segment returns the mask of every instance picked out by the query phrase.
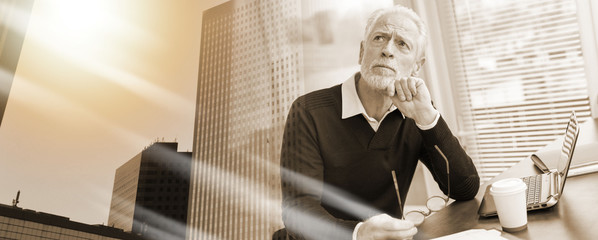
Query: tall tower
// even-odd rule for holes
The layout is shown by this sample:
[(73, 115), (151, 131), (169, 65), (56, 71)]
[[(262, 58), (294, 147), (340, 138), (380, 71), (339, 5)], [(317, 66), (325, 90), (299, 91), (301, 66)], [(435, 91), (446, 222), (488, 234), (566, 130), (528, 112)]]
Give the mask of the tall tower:
[(292, 101), (302, 93), (302, 65), (300, 11), (299, 1), (290, 0), (249, 1), (230, 1), (208, 10), (203, 13), (196, 119), (194, 139), (189, 228), (188, 239), (269, 239), (273, 232), (282, 227), (281, 216), (279, 162), (283, 128), (287, 113)]

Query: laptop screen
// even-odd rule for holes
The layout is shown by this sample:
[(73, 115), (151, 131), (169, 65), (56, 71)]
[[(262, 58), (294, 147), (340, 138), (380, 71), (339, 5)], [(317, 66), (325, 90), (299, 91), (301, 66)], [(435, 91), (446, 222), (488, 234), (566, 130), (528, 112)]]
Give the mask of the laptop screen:
[(574, 110), (572, 113), (565, 132), (563, 143), (559, 158), (557, 169), (559, 173), (560, 183), (558, 195), (562, 194), (562, 193), (569, 169), (571, 163), (574, 150), (577, 140), (579, 133), (579, 126)]

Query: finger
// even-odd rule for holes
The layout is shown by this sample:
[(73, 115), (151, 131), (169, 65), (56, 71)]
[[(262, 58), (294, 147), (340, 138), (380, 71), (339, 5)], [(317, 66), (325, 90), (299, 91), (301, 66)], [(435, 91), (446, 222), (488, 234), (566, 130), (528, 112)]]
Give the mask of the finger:
[(389, 233), (390, 238), (387, 239), (412, 239), (415, 234), (416, 236), (417, 232), (417, 228), (414, 227), (406, 230), (390, 232)]
[(388, 97), (393, 97), (395, 94), (395, 85), (393, 84), (388, 84), (388, 86), (386, 88), (386, 93)]
[(385, 221), (380, 225), (382, 229), (389, 231), (400, 231), (409, 229), (414, 228), (414, 223), (410, 221), (402, 220), (401, 220), (391, 217), (383, 220)]
[(416, 82), (417, 84), (417, 79), (415, 78), (410, 77), (409, 79), (408, 77), (408, 85), (411, 92), (413, 96), (416, 96), (417, 94), (417, 89)]
[(413, 227), (408, 229), (397, 231), (390, 231), (384, 230), (376, 232), (374, 232), (371, 236), (375, 239), (394, 239), (392, 240), (399, 239), (412, 239), (415, 234), (417, 234), (417, 228)]
[(416, 85), (416, 87), (420, 87), (420, 86), (425, 84), (426, 83), (422, 80), (424, 79), (416, 78), (418, 81)]
[(396, 80), (394, 84), (395, 87), (395, 91), (400, 101), (406, 101), (406, 98), (403, 89), (401, 85), (401, 80)]
[(387, 214), (383, 213), (374, 216), (366, 220), (366, 222), (372, 222), (378, 224), (385, 223), (383, 222), (390, 221), (388, 220), (393, 218)]
[(411, 100), (413, 95), (410, 89), (409, 88), (408, 79), (410, 78), (401, 78), (400, 80), (400, 84), (404, 94), (406, 100), (409, 101)]
[(419, 89), (419, 87), (425, 84), (424, 80), (420, 78), (414, 77), (410, 77), (413, 78), (415, 81), (415, 85), (416, 89)]

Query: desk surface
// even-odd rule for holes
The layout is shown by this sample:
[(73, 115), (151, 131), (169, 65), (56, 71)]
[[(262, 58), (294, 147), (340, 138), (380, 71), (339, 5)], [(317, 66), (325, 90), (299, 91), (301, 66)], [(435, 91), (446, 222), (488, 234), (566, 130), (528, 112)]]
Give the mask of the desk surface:
[[(566, 182), (563, 196), (557, 205), (549, 209), (528, 211), (528, 229), (511, 234), (522, 239), (598, 239), (598, 191), (598, 172), (579, 176), (569, 177)], [(427, 239), (446, 235), (470, 229), (501, 229), (498, 217), (491, 217), (487, 218), (478, 216), (477, 212), (487, 186), (498, 180), (510, 177), (520, 177), (540, 173), (528, 157), (508, 170), (481, 186), (479, 192), (474, 200), (453, 203), (441, 211), (429, 217), (418, 229), (415, 239)], [(581, 125), (581, 130), (578, 140), (578, 144), (586, 143), (594, 141), (598, 142), (598, 120), (589, 119)], [(596, 155), (598, 159), (598, 148)], [(573, 160), (575, 163), (575, 152)]]

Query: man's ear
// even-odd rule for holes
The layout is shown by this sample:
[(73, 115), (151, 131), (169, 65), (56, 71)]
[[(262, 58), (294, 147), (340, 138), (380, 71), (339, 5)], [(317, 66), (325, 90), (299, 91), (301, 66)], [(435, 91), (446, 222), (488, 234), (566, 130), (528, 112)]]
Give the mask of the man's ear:
[(360, 45), (360, 49), (358, 63), (360, 66), (362, 61), (364, 50), (363, 41), (361, 41)]
[(416, 62), (412, 71), (411, 76), (418, 76), (419, 72), (421, 69), (426, 60), (425, 57), (423, 57), (418, 61)]

